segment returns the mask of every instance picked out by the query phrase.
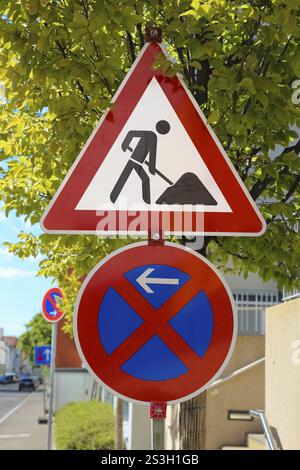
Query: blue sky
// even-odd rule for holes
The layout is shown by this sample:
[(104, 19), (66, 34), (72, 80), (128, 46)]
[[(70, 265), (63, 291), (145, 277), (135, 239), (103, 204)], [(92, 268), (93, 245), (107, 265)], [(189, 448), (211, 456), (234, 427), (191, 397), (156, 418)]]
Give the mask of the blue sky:
[(25, 260), (21, 260), (8, 252), (7, 248), (2, 245), (4, 241), (15, 242), (18, 240), (17, 236), (20, 231), (29, 232), (36, 234), (42, 233), (40, 227), (37, 225), (32, 226), (22, 218), (19, 218), (12, 214), (6, 218), (4, 213), (0, 211), (0, 294), (1, 298), (0, 309), (0, 327), (4, 327), (4, 335), (19, 335), (25, 331), (25, 324), (37, 313), (41, 311), (41, 307), (43, 296), (46, 290), (51, 287), (51, 280), (35, 276), (38, 269), (39, 259), (30, 258)]

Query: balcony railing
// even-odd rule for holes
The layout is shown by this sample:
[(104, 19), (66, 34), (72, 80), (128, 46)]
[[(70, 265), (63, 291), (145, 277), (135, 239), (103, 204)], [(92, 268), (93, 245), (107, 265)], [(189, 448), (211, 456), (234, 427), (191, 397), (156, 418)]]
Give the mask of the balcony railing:
[(239, 335), (265, 335), (265, 311), (267, 307), (279, 303), (281, 299), (280, 291), (274, 290), (252, 290), (242, 289), (244, 290), (234, 289), (233, 294), (236, 304), (238, 312), (238, 331)]
[(288, 290), (290, 291), (284, 289), (283, 292), (282, 300), (285, 301), (291, 300), (295, 298), (300, 297), (300, 291), (296, 289), (292, 290)]

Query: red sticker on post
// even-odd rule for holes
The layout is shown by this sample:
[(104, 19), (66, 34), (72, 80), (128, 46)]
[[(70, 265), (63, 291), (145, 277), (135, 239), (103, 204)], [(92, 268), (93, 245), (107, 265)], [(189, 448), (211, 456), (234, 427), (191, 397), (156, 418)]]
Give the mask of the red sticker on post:
[(167, 402), (156, 402), (156, 401), (150, 403), (150, 410), (149, 417), (152, 419), (166, 419)]

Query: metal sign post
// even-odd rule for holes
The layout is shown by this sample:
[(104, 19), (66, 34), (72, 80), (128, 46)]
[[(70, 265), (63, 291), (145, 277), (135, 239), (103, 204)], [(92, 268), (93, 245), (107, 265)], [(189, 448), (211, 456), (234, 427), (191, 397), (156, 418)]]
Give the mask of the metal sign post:
[(167, 406), (167, 402), (151, 402), (150, 405), (151, 432), (151, 450), (164, 450), (164, 433), (166, 414)]
[(53, 410), (53, 400), (54, 384), (55, 362), (56, 353), (57, 331), (57, 323), (53, 323), (52, 326), (52, 338), (51, 342), (52, 352), (51, 356), (50, 375), (50, 394), (49, 405), (48, 426), (47, 447), (47, 451), (52, 449), (52, 432)]
[(164, 420), (160, 419), (151, 419), (151, 450), (164, 450)]

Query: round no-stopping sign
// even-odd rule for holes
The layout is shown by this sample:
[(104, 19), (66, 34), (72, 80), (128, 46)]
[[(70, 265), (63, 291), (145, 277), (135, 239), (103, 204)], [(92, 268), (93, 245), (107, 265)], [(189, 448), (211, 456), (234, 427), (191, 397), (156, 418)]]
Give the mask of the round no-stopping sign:
[(215, 268), (200, 255), (176, 244), (152, 245), (144, 242), (130, 245), (115, 252), (100, 262), (85, 279), (76, 301), (74, 323), (75, 338), (78, 350), (85, 365), (104, 386), (126, 400), (147, 404), (153, 401), (165, 401), (171, 404), (191, 398), (207, 388), (221, 373), (229, 361), (235, 344), (237, 323), (234, 301), (227, 285)]
[(42, 304), (43, 315), (46, 320), (51, 323), (57, 322), (64, 317), (64, 313), (60, 310), (59, 304), (63, 297), (63, 294), (60, 288), (54, 287), (56, 288), (49, 289), (44, 296)]

